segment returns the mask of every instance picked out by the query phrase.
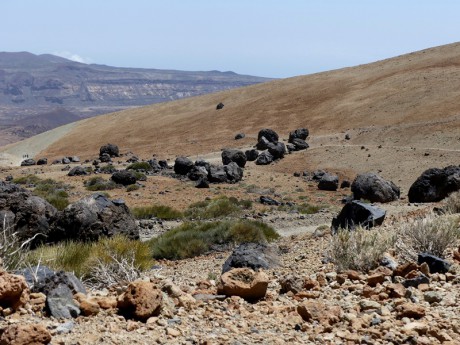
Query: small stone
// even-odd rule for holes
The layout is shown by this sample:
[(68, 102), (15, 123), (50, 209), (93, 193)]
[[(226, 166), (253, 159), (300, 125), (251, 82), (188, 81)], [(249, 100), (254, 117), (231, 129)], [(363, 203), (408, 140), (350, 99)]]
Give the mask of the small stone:
[(376, 310), (380, 310), (381, 306), (381, 304), (375, 301), (367, 299), (364, 299), (359, 302), (360, 309), (361, 311)]
[(416, 304), (408, 302), (398, 306), (396, 309), (398, 313), (398, 317), (401, 318), (406, 317), (411, 318), (418, 319), (424, 316), (426, 312), (424, 307)]
[(378, 284), (382, 284), (385, 280), (385, 274), (381, 273), (375, 273), (369, 276), (368, 275), (367, 281), (368, 285), (374, 287)]
[(439, 292), (435, 291), (428, 291), (424, 293), (424, 300), (429, 303), (431, 304), (434, 303), (438, 303), (442, 301), (443, 297)]
[(168, 327), (166, 330), (167, 335), (174, 336), (172, 337), (177, 337), (181, 335), (181, 334), (178, 330)]

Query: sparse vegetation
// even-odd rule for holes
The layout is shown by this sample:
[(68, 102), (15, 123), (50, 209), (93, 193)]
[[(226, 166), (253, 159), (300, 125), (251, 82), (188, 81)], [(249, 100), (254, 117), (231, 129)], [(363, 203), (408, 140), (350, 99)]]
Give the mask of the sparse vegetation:
[(87, 190), (92, 191), (100, 191), (109, 190), (121, 187), (111, 180), (106, 180), (99, 176), (95, 176), (97, 177), (93, 177), (86, 181), (85, 182), (84, 184)]
[(106, 165), (99, 168), (100, 172), (107, 174), (111, 174), (117, 171), (117, 169), (111, 164)]
[(209, 219), (220, 218), (233, 215), (233, 216), (238, 214), (244, 209), (250, 209), (252, 206), (252, 202), (249, 200), (243, 200), (239, 201), (237, 198), (231, 197), (222, 196), (212, 199), (206, 200), (192, 204), (185, 212), (185, 216), (191, 219), (196, 219), (200, 220)]
[(454, 192), (453, 194), (452, 192), (446, 200), (446, 210), (448, 213), (455, 214), (460, 213), (460, 192)]
[(158, 259), (162, 258), (171, 260), (189, 258), (196, 256), (201, 255), (218, 246), (233, 245), (237, 243), (248, 242), (270, 242), (280, 237), (275, 230), (269, 226), (260, 222), (245, 220), (234, 221), (226, 220), (228, 221), (204, 222), (189, 222), (169, 231), (158, 237), (153, 239), (149, 242), (152, 249), (153, 257)]
[(328, 252), (329, 257), (336, 266), (337, 270), (341, 271), (349, 269), (365, 272), (377, 267), (382, 258), (384, 253), (394, 244), (394, 238), (389, 232), (383, 231), (367, 230), (361, 227), (357, 227), (353, 232), (346, 229), (340, 229), (336, 235), (332, 236)]
[(40, 263), (50, 267), (55, 270), (63, 270), (73, 272), (79, 277), (88, 282), (94, 286), (100, 287), (122, 282), (130, 281), (137, 278), (141, 273), (151, 268), (154, 263), (149, 245), (147, 243), (129, 239), (120, 235), (109, 238), (105, 238), (93, 243), (69, 242), (59, 244), (51, 246), (45, 245), (29, 252), (24, 261), (24, 264), (34, 266)]
[(5, 216), (1, 220), (0, 249), (0, 264), (5, 270), (10, 271), (16, 270), (22, 262), (28, 246), (29, 241), (21, 242), (18, 237), (12, 226), (7, 222), (7, 217)]
[(138, 219), (149, 219), (153, 217), (166, 220), (175, 219), (179, 219), (183, 217), (183, 212), (178, 211), (171, 207), (163, 205), (151, 205), (153, 206), (141, 207), (136, 207), (131, 210), (134, 216)]
[(422, 219), (419, 219), (409, 223), (402, 224), (398, 231), (398, 240), (396, 243), (396, 248), (401, 257), (406, 260), (417, 261), (417, 257), (419, 253), (429, 253), (441, 257), (445, 256), (446, 249), (457, 244), (460, 236), (459, 220), (457, 216), (445, 215), (438, 217), (430, 215)]
[(13, 180), (14, 183), (25, 185), (28, 187), (33, 188), (32, 192), (36, 195), (39, 196), (48, 201), (48, 202), (59, 210), (63, 210), (69, 203), (67, 190), (71, 188), (70, 186), (61, 182), (56, 181), (52, 179), (42, 179), (35, 175), (28, 175)]
[(125, 169), (129, 170), (142, 171), (148, 171), (152, 170), (152, 166), (147, 162), (136, 162), (131, 164)]
[(312, 205), (307, 203), (303, 203), (301, 204), (295, 204), (290, 206), (288, 205), (282, 205), (278, 207), (278, 210), (282, 211), (291, 212), (297, 212), (303, 214), (314, 214), (319, 212), (324, 207), (317, 205)]
[(135, 191), (140, 189), (140, 186), (136, 184), (130, 184), (132, 185), (128, 185), (126, 188), (127, 192), (130, 192)]

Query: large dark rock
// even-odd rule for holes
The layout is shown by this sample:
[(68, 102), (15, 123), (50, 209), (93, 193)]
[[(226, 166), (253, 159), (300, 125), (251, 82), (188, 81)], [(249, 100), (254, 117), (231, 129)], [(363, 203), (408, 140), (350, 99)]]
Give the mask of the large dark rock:
[(279, 138), (278, 134), (273, 130), (271, 129), (263, 129), (259, 131), (258, 136), (258, 141), (260, 141), (262, 137), (265, 137), (269, 142), (276, 143), (278, 142)]
[(188, 174), (189, 179), (193, 181), (197, 181), (204, 178), (205, 179), (207, 179), (208, 174), (208, 170), (203, 166), (198, 166), (194, 165), (191, 169)]
[(202, 178), (198, 180), (195, 186), (197, 188), (209, 188), (210, 186), (208, 180), (206, 178)]
[(260, 196), (259, 201), (260, 199), (260, 203), (267, 205), (277, 206), (281, 205), (281, 202), (279, 202), (272, 198), (265, 196)]
[(46, 237), (50, 231), (50, 228), (56, 217), (57, 211), (54, 207), (45, 200), (37, 196), (35, 196), (29, 191), (15, 184), (7, 182), (0, 181), (0, 214), (2, 217), (1, 222), (6, 217), (7, 226), (12, 227), (17, 234), (20, 241), (25, 241), (34, 238), (30, 243), (33, 248), (37, 245), (46, 241)]
[(48, 162), (47, 158), (40, 158), (39, 160), (38, 158), (37, 165), (46, 165)]
[(297, 151), (304, 150), (308, 148), (309, 148), (309, 144), (304, 140), (299, 138), (294, 138), (290, 144), (291, 144), (294, 146), (294, 150), (292, 151)]
[(227, 175), (228, 182), (233, 183), (235, 183), (241, 181), (243, 176), (243, 169), (235, 162), (228, 163), (230, 164), (224, 166), (224, 169)]
[(294, 139), (300, 139), (304, 141), (306, 140), (309, 135), (309, 133), (308, 129), (304, 128), (299, 128), (289, 134), (289, 138), (288, 142), (290, 143), (294, 143)]
[(353, 193), (354, 199), (359, 200), (368, 200), (371, 202), (377, 202), (384, 203), (393, 201), (398, 199), (400, 195), (400, 190), (393, 182), (384, 180), (382, 177), (374, 173), (364, 173), (366, 174), (361, 174), (356, 177), (351, 186), (351, 190)]
[(338, 216), (333, 219), (332, 224), (332, 229), (333, 233), (337, 232), (339, 228), (348, 229), (353, 230), (357, 226), (361, 226), (368, 229), (382, 224), (387, 211), (365, 203), (355, 200), (346, 204), (345, 204)]
[(100, 162), (107, 163), (111, 162), (112, 160), (111, 161), (111, 156), (109, 154), (105, 153), (103, 153), (99, 158)]
[(26, 159), (21, 162), (21, 166), (32, 166), (36, 164), (35, 160), (30, 158), (28, 159)]
[(87, 175), (89, 174), (87, 170), (81, 166), (76, 166), (69, 171), (68, 176), (76, 176)]
[(103, 154), (107, 154), (111, 157), (119, 157), (119, 149), (117, 145), (112, 144), (108, 144), (100, 147), (100, 151), (99, 155), (102, 156)]
[(119, 171), (116, 171), (116, 172), (112, 174), (111, 178), (115, 183), (120, 184), (126, 186), (130, 185), (135, 184), (137, 180), (136, 176), (134, 172), (130, 170), (123, 170)]
[(247, 159), (247, 161), (255, 161), (257, 158), (259, 154), (258, 150), (255, 149), (245, 150), (245, 155)]
[(235, 140), (239, 140), (245, 138), (245, 134), (243, 133), (239, 133), (235, 135)]
[(451, 265), (445, 260), (434, 255), (426, 253), (421, 253), (419, 254), (418, 255), (418, 264), (427, 263), (429, 267), (430, 271), (430, 273), (445, 273), (449, 271)]
[(208, 177), (209, 182), (214, 183), (224, 183), (228, 181), (227, 172), (225, 171), (224, 166), (210, 166)]
[(33, 279), (30, 283), (27, 277), (31, 274), (30, 269), (24, 270), (25, 274), (26, 280), (31, 287), (31, 292), (40, 292), (48, 295), (49, 293), (60, 285), (65, 285), (71, 290), (72, 294), (81, 293), (85, 294), (87, 293), (86, 289), (81, 281), (74, 274), (70, 272), (58, 271), (51, 271), (48, 267), (44, 266), (39, 266), (39, 270), (37, 272), (36, 279)]
[(338, 188), (338, 183), (339, 181), (338, 176), (326, 173), (321, 178), (318, 184), (318, 189), (323, 190), (332, 191), (336, 191)]
[(122, 200), (110, 200), (102, 194), (96, 193), (76, 202), (66, 207), (59, 215), (52, 232), (48, 237), (49, 242), (57, 242), (66, 240), (95, 241), (102, 237), (110, 237), (118, 234), (122, 234), (132, 239), (137, 239), (140, 235), (134, 218), (125, 204)]
[(273, 156), (270, 152), (266, 151), (260, 153), (257, 158), (255, 162), (258, 165), (267, 165), (273, 162)]
[(241, 168), (244, 168), (247, 160), (245, 153), (242, 151), (234, 149), (227, 149), (223, 150), (221, 155), (222, 157), (222, 161), (224, 165), (228, 165), (229, 163), (234, 162), (238, 164)]
[(284, 143), (278, 142), (276, 143), (269, 143), (268, 146), (268, 150), (275, 160), (277, 159), (281, 159), (283, 158), (286, 151), (286, 147), (285, 147)]
[(187, 175), (192, 168), (194, 164), (193, 163), (191, 160), (185, 157), (177, 157), (175, 161), (174, 167), (174, 171), (176, 174), (183, 175)]
[(217, 104), (216, 109), (217, 110), (223, 109), (224, 105), (221, 101), (220, 103)]
[(241, 268), (246, 267), (255, 270), (272, 268), (280, 264), (278, 250), (276, 247), (265, 244), (257, 243), (243, 243), (238, 246), (227, 259), (224, 264), (222, 270), (222, 274), (229, 271), (234, 268)]
[(264, 137), (261, 137), (256, 145), (256, 147), (257, 149), (262, 151), (268, 149), (268, 145), (270, 144), (270, 141)]
[(46, 299), (46, 305), (50, 313), (50, 315), (58, 319), (65, 319), (76, 318), (80, 314), (80, 310), (73, 300), (73, 295), (70, 289), (66, 285), (60, 284), (59, 286), (49, 292)]
[(412, 185), (409, 190), (408, 196), (409, 198), (409, 202), (436, 202), (444, 199), (451, 193), (460, 190), (460, 166), (449, 166), (442, 169), (432, 168), (425, 171)]

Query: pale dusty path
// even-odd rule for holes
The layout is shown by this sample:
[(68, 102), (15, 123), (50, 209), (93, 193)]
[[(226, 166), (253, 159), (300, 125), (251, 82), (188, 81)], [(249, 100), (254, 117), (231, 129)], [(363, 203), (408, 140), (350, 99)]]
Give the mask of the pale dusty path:
[(0, 166), (19, 166), (23, 159), (23, 155), (27, 154), (31, 159), (40, 152), (46, 148), (52, 143), (63, 137), (75, 127), (76, 123), (71, 123), (49, 131), (48, 131), (14, 144), (8, 145), (2, 148), (0, 154)]

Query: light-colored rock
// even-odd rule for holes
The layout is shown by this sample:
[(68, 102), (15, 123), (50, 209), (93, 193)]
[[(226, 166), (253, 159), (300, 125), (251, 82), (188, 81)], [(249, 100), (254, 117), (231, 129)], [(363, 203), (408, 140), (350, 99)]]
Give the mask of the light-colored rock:
[(0, 269), (0, 307), (5, 308), (12, 308), (14, 311), (24, 306), (28, 302), (29, 298), (29, 290), (25, 278), (22, 276), (11, 274), (5, 271)]
[(408, 302), (403, 304), (399, 305), (396, 309), (398, 313), (398, 317), (401, 318), (406, 317), (411, 318), (418, 319), (424, 316), (426, 312), (424, 307), (420, 305), (413, 303)]
[(43, 326), (39, 324), (34, 325), (26, 324), (14, 324), (7, 327), (4, 331), (0, 338), (0, 345), (45, 345), (50, 343), (52, 337), (48, 330)]
[(303, 302), (297, 306), (297, 311), (304, 321), (310, 322), (313, 320), (317, 321), (325, 326), (334, 324), (338, 322), (342, 314), (342, 309), (338, 306), (334, 306), (328, 305), (322, 302), (312, 300), (308, 300)]
[(125, 315), (128, 317), (143, 321), (146, 321), (149, 317), (154, 316), (159, 314), (161, 309), (163, 298), (162, 292), (151, 282), (140, 281), (129, 284), (125, 292), (118, 298), (117, 305), (121, 314)]
[(256, 272), (248, 268), (236, 268), (224, 273), (221, 277), (221, 281), (218, 287), (218, 294), (223, 294), (227, 296), (238, 296), (243, 298), (246, 300), (258, 300), (265, 297), (269, 281), (268, 275), (261, 271)]

